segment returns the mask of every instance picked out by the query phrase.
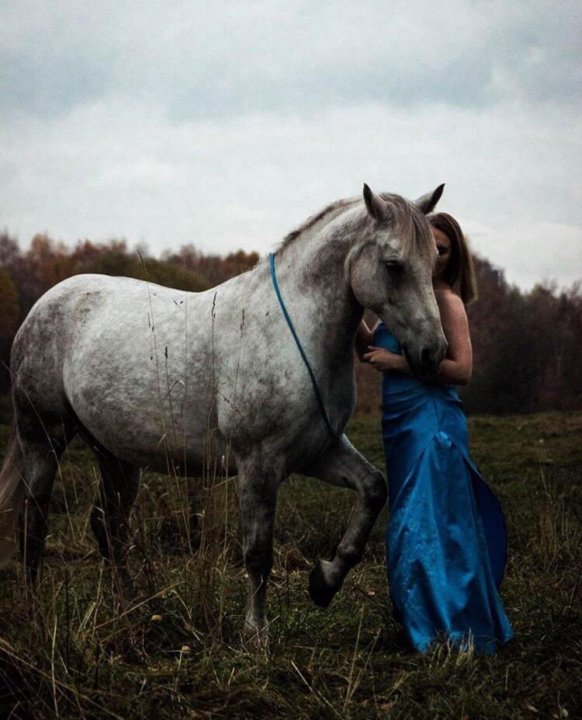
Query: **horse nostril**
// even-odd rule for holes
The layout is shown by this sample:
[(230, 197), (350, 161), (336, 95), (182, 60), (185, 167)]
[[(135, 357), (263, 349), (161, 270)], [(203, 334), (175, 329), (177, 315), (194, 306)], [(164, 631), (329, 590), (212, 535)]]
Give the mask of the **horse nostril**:
[(403, 352), (414, 375), (418, 373), (422, 375), (436, 371), (443, 355), (440, 347), (436, 348), (429, 345), (422, 348), (418, 354), (411, 354), (406, 346), (402, 345)]
[(428, 348), (423, 348), (421, 352), (421, 363), (422, 367), (427, 368), (433, 363), (431, 350)]

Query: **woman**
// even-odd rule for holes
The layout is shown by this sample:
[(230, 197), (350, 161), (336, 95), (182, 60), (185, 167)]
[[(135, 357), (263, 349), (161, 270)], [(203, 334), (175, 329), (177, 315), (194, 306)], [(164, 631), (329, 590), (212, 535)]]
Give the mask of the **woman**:
[(489, 654), (512, 637), (512, 631), (497, 591), (502, 578), (506, 557), (506, 533), (503, 515), (499, 503), (481, 478), (468, 453), (467, 425), (461, 402), (453, 386), (468, 384), (472, 370), (472, 351), (465, 305), (476, 298), (476, 286), (471, 258), (465, 238), (456, 220), (444, 212), (429, 217), (438, 252), (434, 275), (434, 288), (448, 345), (447, 357), (441, 363), (436, 376), (423, 380), (413, 377), (397, 340), (381, 322), (371, 332), (363, 321), (356, 338), (360, 357), (383, 374), (382, 388), (383, 436), (389, 485), (390, 516), (386, 531), (387, 564), (391, 595), (397, 618), (403, 625), (413, 646), (424, 652), (436, 639), (447, 639), (462, 650), (471, 647)]

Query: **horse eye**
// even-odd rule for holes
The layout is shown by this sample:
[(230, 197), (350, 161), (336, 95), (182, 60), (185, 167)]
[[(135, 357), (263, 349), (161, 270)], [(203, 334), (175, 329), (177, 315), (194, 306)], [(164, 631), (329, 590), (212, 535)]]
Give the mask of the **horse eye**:
[(384, 263), (390, 273), (398, 273), (402, 271), (403, 269), (403, 265), (399, 261), (393, 260), (389, 260)]

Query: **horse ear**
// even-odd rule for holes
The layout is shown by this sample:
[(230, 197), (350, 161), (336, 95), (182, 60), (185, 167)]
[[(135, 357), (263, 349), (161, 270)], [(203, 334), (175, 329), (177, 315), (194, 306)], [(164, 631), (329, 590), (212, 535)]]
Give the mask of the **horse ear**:
[(432, 212), (440, 199), (443, 193), (445, 185), (441, 184), (432, 192), (424, 195), (417, 199), (415, 203), (421, 210), (424, 214), (428, 214)]
[(375, 220), (379, 221), (387, 219), (389, 212), (386, 203), (370, 189), (368, 185), (364, 183), (363, 192), (363, 196), (368, 212)]

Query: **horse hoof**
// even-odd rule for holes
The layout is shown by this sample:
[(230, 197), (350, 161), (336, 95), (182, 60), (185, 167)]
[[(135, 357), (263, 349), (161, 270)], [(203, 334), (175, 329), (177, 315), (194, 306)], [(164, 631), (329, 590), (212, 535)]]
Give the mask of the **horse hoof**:
[(321, 560), (315, 565), (309, 577), (309, 584), (308, 589), (311, 600), (320, 607), (327, 608), (331, 602), (337, 590), (329, 585), (325, 577)]
[(264, 648), (268, 646), (269, 635), (268, 632), (268, 623), (266, 623), (260, 627), (253, 623), (248, 622), (248, 620), (244, 623), (243, 636), (243, 640), (246, 645), (258, 648)]

